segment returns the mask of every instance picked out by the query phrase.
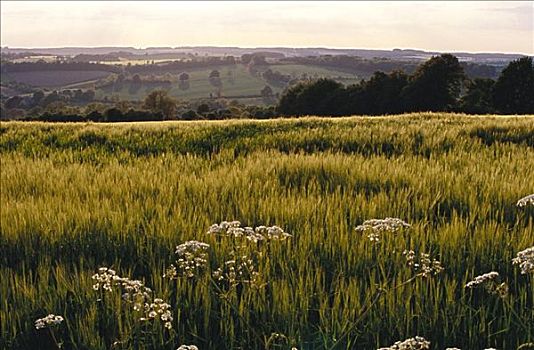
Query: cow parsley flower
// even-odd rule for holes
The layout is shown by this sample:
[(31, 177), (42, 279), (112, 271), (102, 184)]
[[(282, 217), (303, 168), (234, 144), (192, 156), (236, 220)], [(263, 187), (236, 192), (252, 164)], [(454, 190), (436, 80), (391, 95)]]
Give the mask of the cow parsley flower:
[(118, 276), (115, 271), (106, 267), (101, 267), (96, 274), (91, 277), (96, 282), (92, 288), (96, 290), (102, 290), (105, 292), (112, 292), (119, 289), (122, 293), (122, 299), (125, 303), (130, 304), (135, 312), (142, 313), (138, 319), (139, 321), (158, 320), (162, 321), (167, 329), (172, 328), (172, 323), (173, 318), (170, 309), (170, 305), (164, 302), (159, 298), (152, 299), (152, 290), (144, 285), (143, 281), (137, 280), (133, 280), (127, 277)]
[(371, 242), (378, 243), (380, 240), (382, 234), (386, 232), (390, 232), (394, 233), (402, 229), (411, 228), (411, 225), (402, 220), (398, 218), (392, 218), (388, 217), (384, 219), (372, 219), (364, 221), (363, 224), (359, 225), (354, 230), (361, 233), (366, 233), (368, 238)]
[(277, 226), (259, 226), (255, 228), (249, 227), (241, 227), (241, 223), (238, 221), (224, 221), (219, 224), (215, 224), (211, 225), (206, 234), (215, 235), (219, 235), (239, 238), (243, 237), (250, 241), (257, 243), (261, 241), (272, 240), (284, 240), (293, 236), (286, 232), (281, 228)]
[(179, 346), (176, 350), (198, 350), (198, 347), (194, 345), (183, 345)]
[(414, 250), (404, 250), (403, 254), (405, 257), (407, 264), (416, 272), (418, 276), (425, 278), (441, 273), (444, 269), (441, 264), (441, 262), (433, 258), (427, 253), (420, 253), (418, 258)]
[(519, 207), (523, 207), (529, 205), (534, 205), (534, 194), (532, 194), (519, 199), (516, 205)]
[(172, 263), (163, 276), (165, 277), (173, 279), (179, 276), (184, 276), (190, 278), (197, 276), (208, 266), (208, 255), (207, 250), (209, 249), (209, 245), (205, 243), (197, 241), (188, 241), (177, 246), (175, 252), (177, 256), (176, 265)]
[(35, 328), (37, 329), (41, 329), (61, 324), (64, 320), (65, 319), (61, 316), (52, 314), (50, 314), (45, 317), (40, 319), (35, 320)]
[(489, 293), (499, 295), (502, 299), (508, 295), (508, 286), (505, 282), (501, 283), (498, 282), (499, 277), (500, 277), (498, 272), (492, 271), (493, 272), (486, 273), (482, 275), (477, 276), (472, 280), (465, 285), (465, 288), (471, 288), (469, 289), (475, 288), (482, 287), (488, 291)]
[(237, 228), (241, 226), (241, 223), (238, 221), (223, 221), (219, 224), (215, 224), (211, 225), (207, 232), (207, 234), (218, 235), (228, 235), (228, 230), (230, 229)]
[(260, 275), (256, 267), (254, 260), (245, 255), (238, 256), (234, 259), (226, 261), (223, 265), (214, 271), (212, 275), (215, 281), (228, 283), (228, 285), (233, 287), (239, 284), (248, 284), (254, 287), (260, 287)]
[(518, 252), (516, 258), (512, 259), (512, 263), (519, 266), (521, 270), (521, 274), (525, 274), (534, 273), (534, 246), (527, 248), (522, 251)]
[(425, 350), (423, 349), (430, 350), (430, 342), (426, 340), (422, 337), (416, 336), (417, 337), (407, 339), (403, 341), (397, 341), (392, 345), (388, 347), (380, 348), (377, 350)]
[(172, 328), (172, 323), (171, 323), (173, 319), (172, 314), (170, 310), (170, 305), (159, 298), (155, 298), (152, 303), (147, 303), (144, 310), (145, 315), (144, 320), (161, 320), (164, 324), (165, 328), (170, 329)]

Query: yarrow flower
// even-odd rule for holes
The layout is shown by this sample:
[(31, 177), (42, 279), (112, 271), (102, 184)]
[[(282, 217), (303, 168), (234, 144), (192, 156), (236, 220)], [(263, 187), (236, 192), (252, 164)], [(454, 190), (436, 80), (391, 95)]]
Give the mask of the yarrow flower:
[(519, 199), (516, 205), (519, 207), (523, 207), (529, 205), (534, 205), (534, 194), (532, 194)]
[(534, 246), (527, 248), (522, 251), (518, 252), (516, 258), (513, 259), (512, 262), (515, 265), (519, 265), (519, 266), (521, 270), (521, 274), (525, 274), (534, 273)]
[(241, 227), (241, 223), (238, 221), (224, 221), (219, 224), (215, 224), (211, 225), (206, 234), (214, 235), (218, 235), (236, 237), (245, 237), (246, 239), (255, 243), (267, 240), (284, 240), (293, 236), (286, 232), (281, 228), (277, 226), (259, 226), (255, 228), (249, 227)]
[(176, 265), (171, 264), (164, 275), (164, 277), (173, 279), (179, 276), (184, 276), (190, 278), (197, 276), (208, 266), (208, 255), (207, 250), (209, 249), (209, 245), (205, 243), (197, 241), (188, 241), (177, 246), (175, 252), (177, 256)]
[(45, 317), (40, 319), (35, 320), (35, 328), (37, 329), (41, 329), (61, 324), (64, 320), (65, 319), (61, 316), (52, 314), (50, 314)]
[(417, 337), (407, 339), (403, 341), (398, 341), (389, 347), (380, 348), (377, 350), (419, 350), (430, 349), (430, 342), (419, 336), (415, 336)]
[(194, 345), (182, 345), (175, 350), (198, 350), (198, 347)]
[(486, 273), (482, 275), (477, 276), (472, 280), (465, 285), (465, 288), (470, 288), (470, 289), (474, 288), (481, 287), (485, 288), (489, 293), (498, 295), (503, 298), (508, 295), (508, 286), (505, 282), (501, 283), (498, 282), (499, 276), (499, 272), (491, 271), (493, 272)]
[(121, 277), (117, 275), (115, 271), (106, 267), (101, 267), (91, 278), (96, 281), (92, 288), (95, 290), (102, 290), (105, 292), (111, 292), (115, 289), (122, 290), (122, 299), (127, 303), (133, 305), (133, 310), (137, 312), (141, 312), (143, 316), (139, 317), (139, 321), (154, 320), (161, 320), (166, 328), (171, 329), (173, 317), (170, 311), (170, 305), (163, 302), (163, 300), (158, 298), (152, 300), (152, 290), (144, 285), (143, 281), (137, 280), (133, 280), (127, 277)]
[(436, 275), (440, 273), (444, 270), (442, 266), (440, 261), (432, 258), (429, 254), (425, 253), (420, 253), (418, 258), (413, 250), (404, 250), (403, 254), (405, 257), (408, 265), (420, 276), (424, 278), (431, 277), (432, 275)]
[(354, 230), (361, 233), (367, 233), (367, 236), (370, 241), (375, 243), (379, 242), (381, 238), (381, 234), (385, 232), (390, 232), (394, 233), (402, 229), (411, 228), (411, 225), (402, 220), (398, 218), (392, 218), (388, 217), (384, 219), (372, 219), (364, 221), (363, 224), (359, 225)]

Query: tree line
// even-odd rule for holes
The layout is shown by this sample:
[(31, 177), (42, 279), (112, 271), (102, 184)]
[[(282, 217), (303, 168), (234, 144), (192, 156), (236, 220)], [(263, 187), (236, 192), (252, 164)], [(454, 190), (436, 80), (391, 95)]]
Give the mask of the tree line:
[(485, 78), (469, 79), (457, 58), (449, 53), (433, 57), (416, 68), (412, 75), (400, 70), (396, 70), (390, 73), (376, 72), (367, 80), (363, 80), (357, 84), (347, 86), (330, 79), (320, 79), (310, 82), (300, 83), (287, 89), (281, 97), (276, 110), (282, 115), (300, 116), (307, 115), (335, 116), (348, 115), (378, 115), (425, 111), (448, 112), (462, 112), (476, 114), (494, 113), (509, 114), (523, 114), (534, 113), (534, 69), (532, 57), (523, 57), (509, 63), (496, 80)]

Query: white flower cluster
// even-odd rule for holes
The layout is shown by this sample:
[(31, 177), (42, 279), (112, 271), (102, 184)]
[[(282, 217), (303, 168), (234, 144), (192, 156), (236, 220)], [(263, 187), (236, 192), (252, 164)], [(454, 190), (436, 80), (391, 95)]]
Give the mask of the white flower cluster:
[(153, 320), (159, 320), (163, 322), (166, 328), (171, 329), (173, 324), (171, 323), (173, 319), (172, 314), (170, 310), (170, 305), (159, 298), (155, 298), (152, 303), (146, 303), (144, 309), (145, 317), (140, 318), (140, 321)]
[(35, 320), (35, 327), (36, 329), (40, 329), (47, 328), (47, 327), (61, 324), (64, 320), (65, 319), (61, 316), (56, 315), (52, 314), (49, 314), (49, 315), (43, 318)]
[(417, 337), (407, 339), (403, 341), (398, 341), (390, 347), (380, 348), (377, 350), (421, 350), (425, 349), (430, 350), (430, 342), (419, 336), (415, 336)]
[(107, 292), (111, 292), (114, 288), (118, 288), (123, 292), (122, 299), (126, 302), (133, 305), (133, 311), (142, 312), (144, 316), (139, 318), (140, 321), (145, 321), (149, 319), (154, 320), (161, 320), (168, 329), (172, 328), (172, 315), (169, 309), (170, 305), (162, 302), (164, 300), (156, 298), (152, 301), (151, 294), (151, 289), (145, 286), (143, 282), (138, 280), (132, 280), (127, 277), (118, 276), (114, 270), (106, 267), (102, 267), (91, 277), (95, 282), (92, 289), (97, 290), (102, 289)]
[(260, 276), (255, 266), (254, 260), (245, 255), (237, 257), (233, 260), (226, 261), (223, 266), (213, 272), (213, 278), (219, 282), (226, 282), (231, 286), (236, 286), (241, 283), (244, 284), (250, 284), (251, 286), (258, 287), (260, 286)]
[(462, 350), (459, 348), (454, 347), (452, 348), (447, 348), (444, 350)]
[(194, 345), (182, 345), (175, 350), (198, 350), (198, 347)]
[(116, 274), (116, 271), (106, 267), (101, 267), (96, 274), (91, 277), (95, 282), (92, 289), (97, 290), (103, 289), (104, 291), (111, 292), (115, 288), (120, 288), (123, 292), (122, 297), (124, 301), (132, 303), (135, 311), (141, 311), (146, 303), (150, 298), (151, 289), (145, 286), (144, 283), (138, 280), (132, 280), (126, 277), (122, 277)]
[(527, 248), (517, 253), (517, 257), (512, 260), (513, 265), (514, 264), (519, 265), (522, 274), (525, 274), (534, 273), (534, 246)]
[(501, 283), (498, 282), (499, 276), (499, 272), (491, 271), (493, 272), (486, 273), (482, 275), (477, 276), (471, 281), (466, 284), (464, 288), (471, 288), (484, 287), (489, 293), (498, 295), (502, 298), (507, 297), (509, 289), (507, 284), (505, 282)]
[(430, 277), (438, 274), (444, 270), (441, 264), (441, 262), (435, 259), (431, 258), (429, 254), (425, 253), (420, 253), (418, 258), (413, 250), (404, 250), (403, 255), (405, 256), (408, 266), (414, 269), (417, 274), (425, 278)]
[(492, 282), (499, 277), (499, 273), (494, 271), (481, 275), (477, 276), (472, 281), (468, 282), (465, 286), (465, 288), (473, 288), (487, 283), (491, 281)]
[(392, 232), (394, 233), (402, 229), (411, 228), (411, 225), (402, 220), (398, 218), (392, 218), (388, 217), (384, 219), (372, 219), (364, 221), (363, 224), (359, 225), (354, 230), (361, 233), (366, 233), (369, 240), (376, 243), (380, 241), (381, 234), (385, 232)]
[(176, 278), (179, 276), (184, 276), (190, 278), (192, 278), (199, 275), (208, 264), (208, 255), (207, 250), (209, 249), (209, 245), (205, 243), (197, 241), (188, 241), (177, 246), (175, 252), (177, 256), (176, 265), (171, 264), (164, 275), (164, 277), (172, 278)]
[(239, 237), (244, 237), (250, 241), (257, 243), (257, 242), (267, 240), (284, 240), (293, 236), (286, 232), (281, 228), (277, 226), (259, 226), (255, 228), (249, 227), (241, 227), (241, 223), (238, 221), (224, 221), (219, 224), (215, 224), (211, 225), (206, 234)]
[(534, 205), (534, 194), (532, 194), (519, 199), (516, 205), (519, 207), (523, 207), (529, 205)]

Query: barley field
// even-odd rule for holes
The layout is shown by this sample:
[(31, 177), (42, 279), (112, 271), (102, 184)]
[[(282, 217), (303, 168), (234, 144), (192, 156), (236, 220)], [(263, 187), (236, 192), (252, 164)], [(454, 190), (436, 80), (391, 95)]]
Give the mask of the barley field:
[[(60, 124), (4, 122), (0, 125), (1, 194), (0, 233), (0, 349), (174, 349), (187, 344), (203, 349), (379, 349), (418, 335), (431, 343), (429, 349), (526, 349), (534, 340), (534, 269), (516, 255), (534, 245), (534, 205), (516, 206), (517, 200), (534, 192), (534, 117), (473, 116), (423, 113), (388, 117), (318, 118), (115, 124)], [(389, 218), (378, 227), (365, 220)], [(63, 317), (40, 320), (50, 314)]]

